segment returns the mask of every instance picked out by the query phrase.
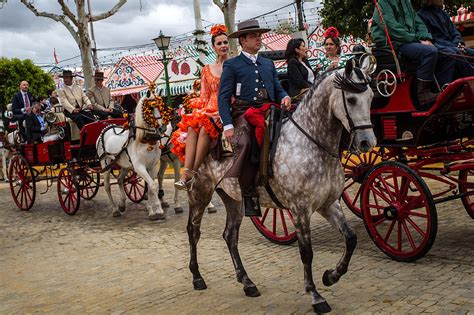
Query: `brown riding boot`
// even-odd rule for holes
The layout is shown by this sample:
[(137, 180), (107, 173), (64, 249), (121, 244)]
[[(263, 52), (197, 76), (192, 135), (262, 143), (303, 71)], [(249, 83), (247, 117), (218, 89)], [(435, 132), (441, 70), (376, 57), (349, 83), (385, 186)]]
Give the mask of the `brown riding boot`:
[(431, 92), (430, 88), (432, 81), (427, 81), (419, 79), (417, 79), (417, 93), (418, 99), (420, 106), (424, 107), (425, 106), (430, 105), (435, 102), (437, 97), (440, 94)]

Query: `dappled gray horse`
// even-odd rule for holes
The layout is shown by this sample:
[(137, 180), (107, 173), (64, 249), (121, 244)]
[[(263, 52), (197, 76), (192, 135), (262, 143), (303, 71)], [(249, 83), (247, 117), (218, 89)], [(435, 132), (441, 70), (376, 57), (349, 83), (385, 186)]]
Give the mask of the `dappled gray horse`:
[[(375, 146), (376, 141), (370, 120), (370, 109), (373, 93), (368, 84), (368, 78), (365, 71), (368, 67), (355, 68), (355, 62), (351, 60), (347, 63), (346, 68), (333, 71), (319, 77), (303, 99), (289, 121), (283, 125), (273, 164), (274, 174), (269, 183), (280, 202), (292, 211), (295, 221), (301, 258), (304, 266), (304, 276), (305, 290), (311, 295), (313, 310), (318, 313), (330, 312), (331, 308), (326, 301), (317, 291), (313, 281), (312, 270), (313, 251), (311, 245), (310, 219), (315, 210), (340, 231), (345, 238), (346, 248), (342, 257), (334, 269), (326, 270), (323, 275), (323, 283), (327, 286), (334, 285), (346, 271), (357, 242), (357, 237), (346, 221), (338, 199), (343, 189), (344, 175), (338, 156), (338, 146), (343, 128), (347, 129), (351, 135), (351, 149), (358, 152), (367, 152)], [(204, 210), (217, 184), (217, 191), (223, 202), (227, 212), (226, 225), (223, 235), (231, 255), (238, 282), (242, 283), (245, 295), (255, 297), (260, 295), (256, 286), (247, 275), (238, 251), (239, 230), (243, 216), (241, 205), (241, 193), (236, 179), (222, 179), (232, 160), (214, 161), (208, 158), (199, 170), (193, 190), (188, 192), (190, 207), (187, 229), (190, 243), (190, 269), (193, 275), (193, 285), (196, 290), (207, 289), (206, 284), (199, 271), (197, 256), (197, 246), (200, 236), (200, 225)], [(264, 190), (259, 190), (261, 205), (276, 207)]]

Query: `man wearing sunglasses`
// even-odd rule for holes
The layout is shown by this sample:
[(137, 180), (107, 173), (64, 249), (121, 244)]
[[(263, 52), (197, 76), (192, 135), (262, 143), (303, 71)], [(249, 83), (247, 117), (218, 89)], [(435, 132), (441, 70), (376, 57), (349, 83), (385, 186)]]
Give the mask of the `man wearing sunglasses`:
[[(258, 160), (251, 159), (251, 147), (256, 143), (252, 143), (254, 129), (244, 117), (244, 113), (250, 108), (258, 108), (268, 102), (278, 102), (287, 108), (291, 108), (291, 99), (283, 89), (278, 79), (276, 69), (272, 61), (258, 55), (262, 42), (261, 36), (271, 29), (261, 28), (257, 20), (246, 20), (237, 25), (238, 30), (230, 34), (228, 38), (237, 38), (242, 48), (242, 54), (224, 62), (220, 83), (218, 100), (219, 114), (222, 121), (225, 137), (234, 144), (234, 159), (232, 167), (227, 171), (225, 177), (237, 177), (241, 188), (246, 216), (261, 216), (261, 212), (256, 191), (255, 179), (258, 168)], [(231, 105), (231, 99), (235, 100)]]

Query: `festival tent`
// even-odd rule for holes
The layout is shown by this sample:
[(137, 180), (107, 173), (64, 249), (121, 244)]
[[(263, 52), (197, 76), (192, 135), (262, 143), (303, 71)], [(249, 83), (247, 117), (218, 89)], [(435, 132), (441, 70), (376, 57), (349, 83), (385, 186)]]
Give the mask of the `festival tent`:
[(148, 87), (150, 83), (155, 81), (164, 68), (161, 58), (157, 56), (149, 55), (145, 56), (126, 56), (120, 59), (120, 60), (109, 74), (105, 83), (111, 90), (111, 95), (121, 101), (124, 95), (130, 95), (137, 101)]
[(466, 46), (469, 47), (474, 48), (474, 13), (466, 11), (468, 10), (466, 9), (462, 10), (458, 10), (458, 15), (450, 18), (455, 24), (458, 29), (461, 33), (465, 42)]
[[(197, 62), (193, 57), (187, 56), (183, 53), (175, 53), (175, 57), (169, 62), (167, 67), (170, 86), (170, 95), (177, 95), (186, 94), (186, 92), (192, 90), (192, 86), (194, 82), (200, 75), (200, 67)], [(166, 95), (165, 71), (162, 71), (159, 77), (155, 80), (157, 92), (160, 95)]]

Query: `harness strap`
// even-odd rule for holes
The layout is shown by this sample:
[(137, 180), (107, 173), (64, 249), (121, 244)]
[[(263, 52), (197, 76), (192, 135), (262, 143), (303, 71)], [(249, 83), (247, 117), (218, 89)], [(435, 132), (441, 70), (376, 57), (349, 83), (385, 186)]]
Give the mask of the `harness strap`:
[(288, 118), (297, 128), (299, 130), (312, 142), (322, 149), (329, 155), (334, 158), (339, 158), (338, 154), (334, 152), (333, 152), (327, 148), (322, 144), (315, 139), (303, 129), (300, 125), (296, 123), (291, 114), (290, 116), (289, 114)]
[(285, 209), (289, 209), (281, 203), (274, 192), (269, 184), (268, 183), (264, 186), (268, 194), (274, 203), (280, 208)]

